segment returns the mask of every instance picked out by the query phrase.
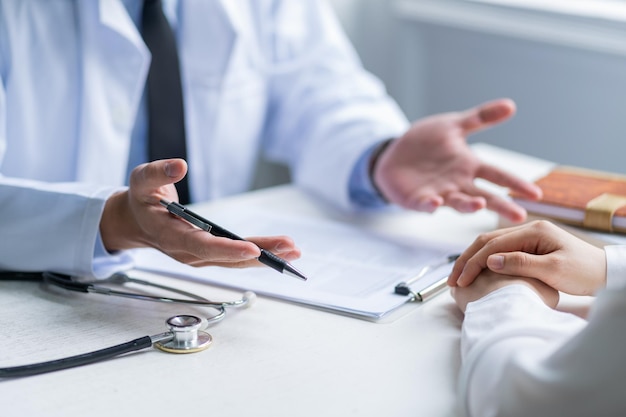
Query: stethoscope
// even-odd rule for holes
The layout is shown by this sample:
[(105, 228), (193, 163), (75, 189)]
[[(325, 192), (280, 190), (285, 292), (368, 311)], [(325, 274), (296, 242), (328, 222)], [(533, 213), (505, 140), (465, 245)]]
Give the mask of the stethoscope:
[[(202, 329), (207, 326), (221, 321), (225, 316), (227, 308), (251, 307), (257, 296), (251, 291), (245, 292), (240, 299), (231, 301), (213, 301), (192, 293), (168, 286), (131, 277), (124, 273), (117, 273), (106, 279), (90, 281), (79, 280), (71, 276), (51, 272), (37, 273), (0, 272), (0, 279), (12, 279), (39, 280), (70, 291), (108, 295), (147, 301), (185, 304), (213, 308), (218, 312), (204, 320), (192, 315), (177, 315), (167, 319), (168, 331), (150, 336), (144, 336), (125, 343), (78, 355), (50, 361), (6, 368), (0, 368), (0, 378), (23, 377), (75, 367), (113, 358), (123, 354), (145, 349), (153, 346), (168, 353), (192, 353), (202, 351), (208, 348), (213, 340), (211, 335)], [(173, 298), (112, 289), (105, 284), (113, 284), (123, 286), (127, 284), (136, 284), (156, 288), (178, 294), (188, 298)]]

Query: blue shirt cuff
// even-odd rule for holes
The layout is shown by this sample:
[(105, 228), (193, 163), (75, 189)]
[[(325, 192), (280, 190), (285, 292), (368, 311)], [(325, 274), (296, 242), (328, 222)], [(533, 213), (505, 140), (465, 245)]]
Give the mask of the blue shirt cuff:
[(372, 182), (369, 171), (369, 165), (372, 155), (382, 143), (377, 143), (368, 149), (358, 160), (351, 174), (348, 186), (350, 201), (358, 207), (368, 209), (386, 207), (387, 203), (381, 194), (377, 191)]

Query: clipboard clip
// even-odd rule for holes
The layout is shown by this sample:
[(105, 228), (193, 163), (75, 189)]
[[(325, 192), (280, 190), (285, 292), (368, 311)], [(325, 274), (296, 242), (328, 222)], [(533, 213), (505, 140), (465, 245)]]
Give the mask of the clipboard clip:
[(441, 278), (432, 284), (421, 290), (416, 292), (416, 291), (411, 290), (410, 286), (429, 272), (456, 261), (461, 254), (454, 254), (446, 257), (443, 261), (423, 267), (416, 276), (407, 281), (400, 282), (395, 286), (394, 291), (395, 294), (406, 296), (409, 295), (413, 297), (410, 301), (423, 302), (431, 298), (439, 293), (447, 287), (447, 275)]

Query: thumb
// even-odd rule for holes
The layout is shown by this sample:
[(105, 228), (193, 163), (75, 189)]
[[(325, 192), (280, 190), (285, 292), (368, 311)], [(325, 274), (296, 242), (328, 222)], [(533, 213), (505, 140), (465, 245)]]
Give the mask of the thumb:
[(515, 103), (509, 99), (500, 99), (485, 103), (471, 109), (467, 110), (461, 114), (460, 125), (467, 135), (486, 128), (496, 123), (502, 122), (508, 119), (514, 115), (516, 110)]
[(487, 259), (486, 263), (487, 267), (494, 272), (506, 275), (511, 275), (532, 278), (539, 278), (545, 274), (546, 268), (546, 263), (550, 262), (547, 255), (536, 255), (523, 252), (509, 252), (505, 253), (499, 253), (490, 255)]
[(160, 188), (180, 181), (187, 174), (187, 163), (182, 159), (168, 159), (164, 160), (159, 160), (140, 165), (133, 170), (131, 174), (129, 183), (130, 187), (134, 194), (146, 196), (156, 192), (160, 194)]

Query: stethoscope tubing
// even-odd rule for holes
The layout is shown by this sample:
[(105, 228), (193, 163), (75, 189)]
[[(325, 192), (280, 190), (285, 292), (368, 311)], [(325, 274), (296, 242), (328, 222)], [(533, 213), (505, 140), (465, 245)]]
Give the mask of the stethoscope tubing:
[(133, 283), (161, 289), (179, 294), (192, 299), (184, 299), (143, 294), (115, 290), (101, 285), (97, 285), (93, 282), (86, 282), (76, 281), (65, 275), (49, 272), (43, 272), (42, 275), (44, 281), (67, 290), (86, 293), (90, 293), (115, 296), (140, 300), (157, 302), (185, 304), (222, 309), (226, 307), (239, 307), (245, 305), (248, 300), (246, 297), (238, 300), (230, 301), (213, 301), (179, 289), (147, 281), (129, 277), (125, 274), (116, 274), (112, 278), (96, 281), (99, 283), (113, 282), (117, 284)]
[[(86, 353), (60, 359), (32, 364), (4, 368), (0, 368), (0, 378), (11, 378), (31, 376), (85, 365), (113, 358), (123, 354), (148, 348), (152, 346), (154, 340), (149, 336), (144, 336), (125, 343)], [(174, 336), (170, 334), (170, 339)]]
[(115, 296), (139, 300), (157, 302), (177, 304), (183, 304), (222, 309), (226, 307), (236, 307), (244, 304), (247, 302), (241, 298), (241, 300), (218, 302), (206, 300), (192, 300), (148, 295), (114, 290), (109, 288), (92, 285), (87, 291), (89, 293)]
[[(175, 353), (191, 353), (206, 349), (210, 344), (212, 339), (210, 335), (199, 330), (202, 320), (194, 316), (181, 315), (167, 319), (170, 326), (170, 331), (151, 336), (145, 336), (117, 345), (86, 353), (54, 360), (19, 366), (0, 368), (0, 379), (31, 376), (85, 365), (113, 358), (128, 353), (148, 348), (154, 345), (163, 351)], [(116, 274), (107, 279), (95, 282), (107, 282), (120, 285), (131, 283), (153, 287), (176, 293), (190, 298), (186, 299), (156, 296), (132, 292), (119, 291), (100, 285), (95, 285), (94, 281), (89, 282), (74, 280), (71, 276), (49, 272), (38, 273), (18, 272), (0, 272), (0, 279), (42, 281), (72, 291), (116, 296), (138, 300), (193, 305), (212, 308), (218, 311), (215, 315), (205, 318), (204, 326), (220, 321), (224, 318), (227, 307), (249, 307), (256, 297), (253, 292), (246, 292), (241, 299), (237, 300), (224, 302), (212, 301), (198, 295), (175, 288), (130, 277), (125, 274)], [(193, 325), (172, 325), (171, 321), (179, 318), (188, 321), (192, 319)], [(189, 335), (193, 334), (193, 341), (189, 341), (185, 333)], [(184, 330), (187, 326), (191, 330)]]

